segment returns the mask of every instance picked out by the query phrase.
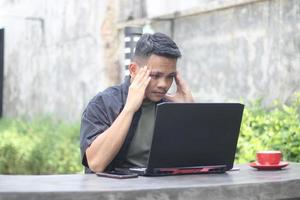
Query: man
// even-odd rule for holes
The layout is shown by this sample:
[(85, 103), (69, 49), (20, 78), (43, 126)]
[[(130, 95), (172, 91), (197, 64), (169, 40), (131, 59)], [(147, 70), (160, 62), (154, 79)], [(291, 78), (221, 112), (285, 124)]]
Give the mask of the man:
[[(82, 115), (81, 130), (81, 145), (82, 163), (85, 167), (86, 173), (109, 171), (116, 167), (133, 166), (145, 166), (149, 155), (154, 126), (155, 110), (156, 104), (164, 101), (181, 102), (193, 102), (193, 98), (189, 90), (176, 69), (177, 59), (182, 56), (176, 44), (167, 35), (160, 33), (154, 34), (144, 34), (137, 43), (134, 56), (133, 61), (129, 66), (130, 76), (126, 76), (124, 84), (109, 88), (104, 91), (99, 93), (90, 101)], [(176, 93), (172, 95), (166, 94), (171, 86), (174, 79), (176, 83), (177, 89)]]

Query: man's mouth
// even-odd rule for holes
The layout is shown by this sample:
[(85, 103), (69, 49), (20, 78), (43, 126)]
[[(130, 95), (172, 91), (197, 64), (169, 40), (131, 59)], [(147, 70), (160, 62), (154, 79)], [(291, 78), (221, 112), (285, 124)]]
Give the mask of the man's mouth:
[(163, 96), (167, 93), (165, 92), (153, 91), (155, 92), (151, 92), (154, 94), (159, 96)]

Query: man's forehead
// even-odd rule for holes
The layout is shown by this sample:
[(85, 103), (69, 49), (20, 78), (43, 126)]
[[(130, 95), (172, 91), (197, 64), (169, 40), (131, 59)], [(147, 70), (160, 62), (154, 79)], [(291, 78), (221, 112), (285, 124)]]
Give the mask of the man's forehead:
[(163, 74), (167, 74), (165, 73), (170, 74), (176, 74), (177, 72), (177, 70), (175, 69), (171, 71), (166, 71), (160, 68), (159, 69), (155, 69), (151, 68), (151, 73)]

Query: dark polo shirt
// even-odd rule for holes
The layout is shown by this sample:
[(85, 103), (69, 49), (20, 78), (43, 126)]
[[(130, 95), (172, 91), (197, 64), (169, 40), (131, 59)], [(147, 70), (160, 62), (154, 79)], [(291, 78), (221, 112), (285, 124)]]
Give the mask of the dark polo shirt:
[[(130, 84), (130, 76), (126, 76), (123, 84), (117, 86), (111, 87), (102, 92), (98, 93), (88, 104), (86, 108), (83, 113), (81, 121), (80, 138), (80, 146), (82, 159), (82, 163), (85, 167), (85, 173), (93, 173), (89, 168), (86, 157), (85, 151), (98, 135), (102, 133), (111, 126), (114, 121), (120, 113), (125, 105), (128, 93), (128, 89)], [(112, 170), (116, 167), (124, 166), (124, 164), (129, 147), (132, 140), (140, 118), (141, 114), (141, 107), (134, 115), (129, 131), (121, 148), (118, 154), (108, 166), (105, 170), (106, 171)]]

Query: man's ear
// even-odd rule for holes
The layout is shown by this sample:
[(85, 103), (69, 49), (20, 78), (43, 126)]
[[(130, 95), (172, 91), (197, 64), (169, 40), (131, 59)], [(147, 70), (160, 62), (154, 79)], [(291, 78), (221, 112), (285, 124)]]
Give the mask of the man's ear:
[(129, 69), (130, 75), (133, 79), (134, 78), (138, 72), (139, 68), (138, 64), (134, 62), (133, 62), (129, 65)]

